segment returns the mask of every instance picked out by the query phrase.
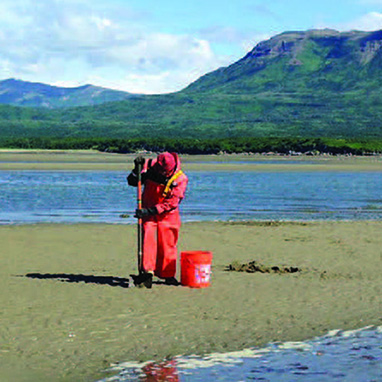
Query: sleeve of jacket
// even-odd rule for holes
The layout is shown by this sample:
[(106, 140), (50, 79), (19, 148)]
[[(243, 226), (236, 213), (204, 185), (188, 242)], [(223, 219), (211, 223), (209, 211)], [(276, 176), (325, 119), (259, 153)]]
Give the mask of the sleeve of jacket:
[(128, 185), (135, 187), (137, 187), (138, 183), (138, 179), (137, 175), (133, 172), (132, 172), (128, 175), (127, 180)]
[(188, 178), (184, 175), (183, 175), (181, 180), (177, 182), (177, 185), (173, 187), (169, 193), (166, 198), (164, 198), (162, 202), (155, 205), (159, 215), (166, 212), (169, 212), (177, 208), (184, 197), (188, 182)]
[[(156, 161), (152, 159), (148, 159), (148, 160), (144, 162), (143, 168), (141, 174), (141, 179), (143, 185), (150, 177), (149, 173), (151, 172), (153, 165)], [(134, 168), (131, 172), (127, 177), (127, 181), (128, 185), (135, 187), (137, 187), (138, 183), (138, 178), (136, 169)]]
[[(128, 175), (127, 180), (128, 185), (135, 187), (137, 187), (138, 183), (138, 178), (137, 174), (133, 171)], [(148, 177), (146, 172), (142, 172), (141, 175), (141, 181), (143, 185), (146, 181)]]

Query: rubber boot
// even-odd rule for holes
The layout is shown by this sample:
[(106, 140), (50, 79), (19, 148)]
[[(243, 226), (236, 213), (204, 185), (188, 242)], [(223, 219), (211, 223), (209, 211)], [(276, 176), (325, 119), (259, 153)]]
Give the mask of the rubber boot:
[(146, 273), (142, 273), (139, 275), (138, 276), (132, 275), (131, 276), (133, 279), (134, 285), (138, 287), (145, 287), (151, 290), (152, 286), (153, 273), (149, 272)]
[(166, 285), (175, 286), (179, 286), (180, 284), (176, 278), (174, 277), (169, 277), (171, 278), (167, 278), (165, 279), (165, 283)]

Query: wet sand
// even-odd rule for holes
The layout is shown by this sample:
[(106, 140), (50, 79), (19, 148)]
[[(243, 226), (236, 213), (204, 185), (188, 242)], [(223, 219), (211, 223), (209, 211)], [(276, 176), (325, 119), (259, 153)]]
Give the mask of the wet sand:
[[(108, 225), (52, 225), (0, 226), (0, 283), (2, 291), (0, 305), (0, 381), (94, 381), (108, 375), (103, 371), (115, 362), (157, 360), (180, 354), (203, 354), (215, 351), (226, 352), (264, 344), (271, 341), (302, 340), (323, 334), (332, 329), (350, 329), (382, 324), (382, 249), (381, 222), (247, 223), (185, 223), (182, 228), (179, 250), (211, 250), (214, 256), (211, 288), (195, 289), (154, 284), (151, 290), (127, 287), (129, 274), (136, 273), (136, 226)], [(298, 267), (303, 271), (289, 274), (267, 273), (226, 272), (226, 267), (233, 262), (246, 263), (255, 260), (267, 266)]]
[[(382, 171), (382, 156), (373, 156), (367, 157), (322, 155), (318, 156), (289, 156), (253, 154), (227, 154), (223, 155), (181, 155), (184, 170), (198, 171), (290, 171)], [(123, 154), (103, 153), (87, 150), (12, 150), (0, 149), (0, 170), (89, 170), (93, 171), (104, 170), (113, 170), (130, 171), (136, 154)], [(142, 154), (146, 157), (153, 157), (153, 154)]]

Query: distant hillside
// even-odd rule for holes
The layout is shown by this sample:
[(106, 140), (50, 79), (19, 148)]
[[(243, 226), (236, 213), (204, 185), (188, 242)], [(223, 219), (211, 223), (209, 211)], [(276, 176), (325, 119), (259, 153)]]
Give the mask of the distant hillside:
[(374, 90), (381, 87), (382, 81), (382, 60), (382, 31), (370, 32), (361, 32), (355, 31), (342, 33), (332, 30), (312, 30), (305, 32), (285, 32), (259, 44), (242, 59), (228, 67), (219, 69), (202, 77), (187, 88), (187, 92), (200, 92), (238, 94), (266, 94), (315, 96), (319, 91), (322, 95), (331, 92), (343, 92), (367, 90)]
[(171, 94), (135, 97), (122, 101), (87, 107), (48, 111), (0, 108), (0, 136), (104, 137), (108, 138), (161, 137), (183, 138), (284, 137), (382, 138), (382, 31), (372, 32), (360, 32), (356, 31), (343, 33), (331, 30), (312, 30), (304, 32), (286, 32), (260, 43), (243, 58), (229, 66), (205, 75), (180, 92)]
[(70, 88), (57, 87), (39, 83), (35, 83), (12, 79), (0, 81), (0, 104), (8, 104), (16, 106), (55, 108), (71, 107), (97, 105), (101, 103), (124, 100), (134, 95), (128, 93), (90, 85), (85, 85), (80, 87)]

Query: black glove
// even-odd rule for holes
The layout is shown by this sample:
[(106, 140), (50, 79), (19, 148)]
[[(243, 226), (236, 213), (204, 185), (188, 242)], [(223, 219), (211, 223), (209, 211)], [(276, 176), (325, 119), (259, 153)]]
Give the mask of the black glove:
[(141, 218), (149, 216), (156, 215), (158, 212), (156, 208), (154, 207), (150, 207), (152, 208), (148, 208), (136, 209), (134, 217), (139, 218)]
[(138, 172), (138, 168), (142, 169), (145, 162), (145, 160), (143, 156), (140, 155), (134, 159), (134, 167), (133, 171), (136, 175)]

